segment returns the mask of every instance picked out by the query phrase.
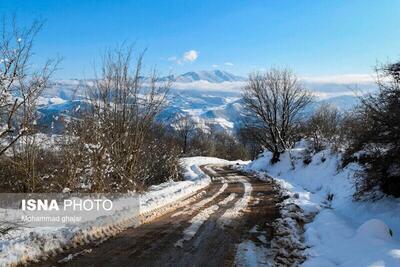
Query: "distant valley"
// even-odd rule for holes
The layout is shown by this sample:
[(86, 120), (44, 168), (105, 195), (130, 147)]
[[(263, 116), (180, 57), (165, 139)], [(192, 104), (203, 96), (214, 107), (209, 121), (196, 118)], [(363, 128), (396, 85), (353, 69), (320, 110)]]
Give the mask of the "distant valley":
[[(226, 131), (232, 134), (239, 128), (243, 117), (243, 104), (241, 98), (241, 89), (245, 84), (245, 78), (220, 70), (189, 72), (181, 75), (161, 77), (158, 81), (172, 81), (172, 87), (168, 96), (168, 102), (166, 106), (156, 119), (171, 126), (179, 117), (188, 116), (201, 128), (211, 127), (217, 131)], [(50, 133), (56, 133), (62, 131), (62, 121), (68, 120), (75, 111), (86, 107), (84, 92), (85, 82), (81, 80), (56, 81), (52, 87), (46, 90), (40, 100), (40, 118), (37, 122)], [(358, 104), (358, 98), (348, 92), (352, 85), (346, 84), (332, 84), (303, 82), (307, 87), (317, 95), (316, 100), (305, 113), (310, 113), (319, 106), (323, 104), (329, 104), (337, 106), (341, 110), (346, 111)], [(368, 91), (373, 90), (373, 85), (367, 84), (363, 87)]]

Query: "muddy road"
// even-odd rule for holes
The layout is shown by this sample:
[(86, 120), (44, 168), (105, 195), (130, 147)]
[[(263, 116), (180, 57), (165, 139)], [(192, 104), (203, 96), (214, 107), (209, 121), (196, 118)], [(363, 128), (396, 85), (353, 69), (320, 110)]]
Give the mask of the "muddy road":
[(203, 166), (202, 168), (214, 180), (208, 187), (199, 191), (204, 191), (201, 197), (194, 200), (187, 205), (166, 214), (136, 228), (130, 228), (104, 241), (69, 250), (46, 261), (32, 264), (32, 266), (71, 266), (75, 267), (104, 266), (246, 266), (249, 259), (258, 265), (267, 265), (269, 244), (272, 232), (269, 225), (278, 215), (276, 204), (275, 192), (272, 184), (249, 177), (228, 167), (216, 166)]

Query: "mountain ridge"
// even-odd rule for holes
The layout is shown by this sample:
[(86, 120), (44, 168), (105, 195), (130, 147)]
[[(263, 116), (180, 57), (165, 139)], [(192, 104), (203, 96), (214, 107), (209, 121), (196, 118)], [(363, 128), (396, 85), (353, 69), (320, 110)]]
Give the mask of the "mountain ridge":
[[(164, 111), (158, 116), (158, 120), (168, 124), (172, 123), (183, 116), (189, 116), (195, 121), (199, 123), (200, 127), (207, 127), (212, 124), (217, 129), (225, 130), (232, 133), (239, 128), (242, 115), (243, 105), (241, 101), (240, 89), (245, 81), (245, 78), (220, 70), (213, 70), (211, 71), (192, 71), (176, 76), (173, 75), (161, 77), (160, 80), (169, 81), (174, 81), (168, 96), (168, 102)], [(93, 80), (85, 80), (72, 79), (70, 80), (64, 80), (54, 81), (52, 87), (45, 90), (39, 104), (40, 109), (39, 112), (43, 115), (40, 122), (45, 125), (50, 125), (56, 120), (62, 117), (70, 117), (74, 109), (84, 107), (85, 103), (85, 98), (83, 90), (87, 83), (93, 82)], [(314, 83), (315, 88), (309, 87), (311, 91), (318, 93), (325, 98), (319, 98), (308, 110), (308, 114), (323, 104), (332, 104), (345, 111), (358, 104), (358, 98), (346, 95), (346, 91), (348, 87), (331, 84), (323, 84), (322, 88), (318, 83)], [(235, 84), (234, 89), (228, 90), (227, 85)], [(143, 85), (146, 86), (146, 80)]]

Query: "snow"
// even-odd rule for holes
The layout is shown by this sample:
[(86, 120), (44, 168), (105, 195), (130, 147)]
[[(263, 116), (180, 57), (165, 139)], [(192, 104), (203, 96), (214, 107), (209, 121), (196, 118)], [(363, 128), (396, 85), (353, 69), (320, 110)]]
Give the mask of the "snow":
[(225, 211), (225, 213), (220, 217), (218, 221), (221, 226), (228, 225), (229, 225), (232, 220), (242, 215), (243, 210), (247, 207), (249, 202), (250, 202), (252, 187), (250, 183), (244, 178), (240, 177), (230, 177), (230, 181), (232, 182), (237, 181), (243, 184), (244, 188), (244, 193), (243, 197), (238, 200), (233, 207)]
[[(265, 235), (266, 231), (259, 230), (257, 224), (251, 229), (249, 231), (249, 237), (244, 240), (238, 245), (236, 249), (235, 262), (235, 266), (247, 266), (251, 267), (256, 266), (272, 266), (270, 258), (270, 251), (268, 248), (268, 243), (267, 239)], [(256, 238), (258, 240), (253, 240)]]
[[(190, 220), (191, 225), (183, 231), (184, 237), (177, 241), (175, 244), (176, 247), (182, 247), (184, 242), (192, 239), (195, 235), (203, 223), (214, 213), (218, 210), (220, 206), (226, 205), (230, 202), (235, 199), (236, 193), (231, 193), (230, 195), (222, 200), (215, 205), (210, 206), (199, 213)], [(204, 200), (205, 202), (202, 203), (196, 207), (192, 208), (192, 210), (197, 209), (216, 198), (218, 196), (223, 192), (224, 192), (227, 187), (227, 183), (224, 183), (218, 192), (209, 198)]]
[(219, 205), (214, 205), (212, 206), (207, 208), (202, 211), (195, 216), (189, 221), (192, 224), (187, 228), (185, 229), (183, 233), (184, 237), (176, 242), (175, 245), (177, 247), (182, 247), (184, 241), (187, 241), (193, 238), (201, 226), (213, 213), (219, 209)]
[[(182, 158), (182, 161), (185, 180), (177, 182), (171, 181), (149, 188), (149, 190), (140, 196), (133, 194), (122, 197), (113, 201), (116, 208), (113, 214), (92, 213), (91, 215), (84, 218), (83, 222), (76, 224), (58, 224), (54, 226), (43, 227), (24, 225), (21, 229), (14, 230), (3, 236), (0, 242), (0, 266), (5, 266), (19, 263), (23, 264), (30, 260), (40, 259), (54, 253), (59, 252), (71, 246), (76, 246), (97, 240), (103, 240), (120, 232), (129, 227), (135, 227), (152, 219), (176, 208), (188, 205), (192, 198), (196, 198), (205, 192), (200, 190), (204, 188), (211, 182), (211, 178), (201, 171), (200, 166), (207, 164), (214, 164), (223, 165), (240, 163), (244, 162), (232, 162), (216, 158), (204, 157)], [(21, 210), (15, 210), (11, 216), (18, 214)]]
[(227, 183), (223, 183), (223, 184), (216, 194), (215, 194), (212, 196), (204, 199), (187, 208), (184, 210), (173, 214), (172, 217), (174, 217), (183, 214), (191, 214), (208, 203), (212, 201), (221, 194), (225, 191), (228, 186), (228, 184)]
[(62, 104), (63, 104), (68, 101), (57, 96), (53, 97), (44, 97), (40, 96), (38, 99), (38, 104), (39, 106), (44, 105), (49, 105), (49, 108), (52, 108), (52, 105), (56, 106)]
[(388, 226), (382, 221), (377, 219), (371, 219), (362, 224), (357, 230), (357, 237), (366, 238), (375, 238), (379, 239), (390, 240), (391, 238), (390, 230)]
[(234, 200), (236, 198), (237, 194), (236, 193), (232, 193), (222, 201), (218, 203), (221, 205), (225, 205), (230, 202)]
[(57, 262), (61, 264), (66, 263), (72, 260), (76, 257), (81, 255), (91, 253), (92, 249), (83, 249), (85, 250), (72, 254), (70, 254), (64, 258)]
[[(269, 163), (271, 156), (270, 152), (265, 152), (257, 159), (243, 168), (247, 171), (255, 172), (264, 179), (271, 177), (277, 182), (288, 197), (281, 205), (282, 219), (277, 221), (278, 231), (285, 233), (289, 231), (290, 235), (284, 235), (287, 241), (294, 243), (304, 242), (307, 247), (303, 248), (298, 243), (299, 260), (302, 254), (308, 258), (301, 266), (400, 266), (400, 200), (389, 197), (385, 197), (376, 201), (353, 201), (354, 190), (353, 177), (360, 166), (354, 163), (339, 169), (341, 157), (340, 153), (324, 150), (314, 155), (309, 165), (304, 164), (302, 158), (305, 148), (305, 143), (301, 142), (292, 151), (292, 156), (296, 162), (294, 170), (290, 163), (289, 153), (281, 154), (281, 161), (273, 165)], [(299, 226), (298, 221), (305, 222), (304, 230)]]
[(193, 72), (195, 71), (185, 73), (175, 78), (175, 81), (178, 82), (188, 83), (196, 81), (206, 81), (212, 83), (232, 82), (237, 81), (243, 81), (246, 79), (245, 78), (238, 76), (232, 74), (222, 70), (213, 70), (209, 71), (201, 71)]
[[(230, 133), (236, 132), (240, 127), (245, 115), (243, 101), (240, 96), (241, 88), (247, 83), (243, 81), (227, 81), (219, 82), (215, 80), (211, 82), (203, 80), (188, 82), (176, 82), (167, 97), (167, 105), (157, 117), (157, 120), (166, 124), (173, 124), (179, 118), (187, 115), (195, 122), (199, 128), (209, 129), (211, 126), (214, 131), (226, 131)], [(81, 106), (84, 107), (88, 104), (84, 100), (83, 91), (76, 91), (77, 86), (81, 85), (83, 89), (86, 82), (77, 80), (71, 81), (60, 81), (54, 84), (51, 88), (47, 88), (44, 93), (38, 100), (40, 106), (39, 110), (44, 117), (38, 122), (48, 126), (52, 121), (56, 121), (53, 117), (63, 117), (76, 116), (73, 111)], [(347, 86), (337, 91), (332, 92), (326, 88), (321, 88), (322, 92), (317, 95), (325, 95), (324, 99), (319, 99), (305, 110), (305, 115), (309, 115), (319, 107), (324, 104), (329, 104), (338, 107), (339, 110), (346, 111), (357, 105), (359, 101), (358, 97), (351, 95), (347, 95), (348, 87)], [(314, 91), (320, 91), (317, 87)]]
[(266, 257), (265, 252), (265, 248), (262, 246), (258, 246), (251, 241), (250, 239), (239, 244), (236, 253), (235, 262), (235, 266), (242, 267), (268, 266), (273, 266), (269, 264), (269, 259)]

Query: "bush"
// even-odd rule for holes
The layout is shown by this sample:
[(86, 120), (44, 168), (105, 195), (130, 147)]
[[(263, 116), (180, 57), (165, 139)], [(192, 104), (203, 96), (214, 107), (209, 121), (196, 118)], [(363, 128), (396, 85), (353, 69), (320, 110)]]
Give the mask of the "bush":
[(345, 158), (350, 163), (351, 157), (355, 152), (359, 152), (359, 162), (363, 165), (364, 169), (357, 180), (357, 197), (366, 192), (374, 191), (377, 187), (385, 193), (398, 197), (400, 197), (400, 78), (400, 63), (388, 64), (377, 69), (377, 83), (379, 90), (376, 94), (370, 94), (361, 98), (362, 103), (351, 123), (349, 130), (349, 136), (352, 141)]
[(200, 129), (197, 129), (193, 132), (192, 137), (189, 143), (189, 148), (186, 154), (190, 156), (208, 156), (221, 158), (229, 160), (246, 159), (250, 158), (249, 151), (244, 144), (239, 141), (238, 139), (226, 132), (220, 131), (214, 133), (210, 125), (211, 131), (204, 131)]
[(173, 136), (169, 135), (164, 126), (160, 125), (154, 125), (145, 141), (144, 147), (142, 150), (142, 157), (141, 163), (142, 167), (141, 172), (142, 186), (145, 188), (152, 185), (161, 183), (170, 180), (182, 180), (181, 173), (181, 167), (179, 161), (180, 151), (179, 146)]
[(302, 158), (303, 156), (303, 162), (305, 165), (309, 165), (312, 161), (313, 153), (314, 152), (307, 148), (306, 148), (303, 153)]
[(326, 144), (336, 144), (340, 141), (340, 129), (342, 118), (342, 116), (337, 108), (333, 106), (329, 105), (321, 105), (316, 111), (305, 123), (302, 130), (305, 136), (311, 141), (311, 145), (310, 149), (314, 152), (318, 152), (326, 148)]
[(15, 144), (12, 150), (8, 154), (0, 157), (0, 179), (1, 183), (0, 192), (60, 192), (63, 188), (64, 182), (60, 178), (58, 171), (61, 162), (59, 152), (53, 147), (47, 147), (42, 143), (36, 143), (35, 136), (31, 136), (27, 137), (23, 137), (19, 142)]
[(142, 191), (151, 185), (170, 180), (179, 180), (179, 147), (161, 125), (155, 124), (155, 118), (162, 108), (168, 92), (169, 84), (160, 84), (154, 74), (144, 82), (141, 70), (142, 60), (141, 56), (132, 68), (131, 63), (131, 49), (122, 48), (105, 54), (101, 76), (88, 84), (85, 108), (79, 110), (67, 123), (64, 133), (54, 146), (48, 146), (35, 138), (41, 134), (20, 136), (8, 149), (6, 154), (0, 154), (0, 167), (1, 191), (8, 192), (60, 192), (67, 187), (73, 191), (88, 192), (115, 192)]

